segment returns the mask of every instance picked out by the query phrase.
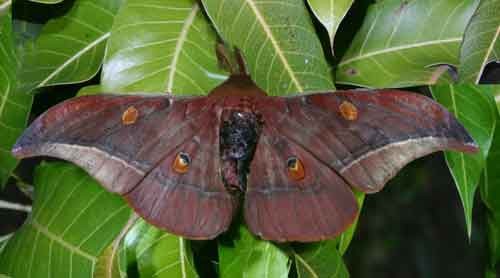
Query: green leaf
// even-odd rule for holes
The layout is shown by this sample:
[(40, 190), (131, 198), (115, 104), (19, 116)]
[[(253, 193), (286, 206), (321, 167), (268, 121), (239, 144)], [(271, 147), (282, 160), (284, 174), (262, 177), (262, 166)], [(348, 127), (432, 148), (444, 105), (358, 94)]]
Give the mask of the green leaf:
[(500, 1), (496, 0), (482, 0), (470, 21), (465, 31), (464, 38), (461, 48), (459, 75), (459, 82), (479, 83), (483, 70), (487, 63), (491, 61), (494, 54), (494, 46), (498, 43), (500, 34)]
[(99, 256), (118, 234), (126, 222), (130, 214), (130, 210), (124, 201), (118, 196), (107, 192), (94, 180), (81, 169), (68, 163), (56, 162), (58, 163), (43, 163), (37, 167), (35, 174), (35, 192), (37, 197), (34, 202), (33, 211), (26, 222), (9, 241), (0, 257), (0, 272), (13, 277), (91, 277), (94, 270)]
[(127, 259), (126, 256), (126, 251), (124, 243), (124, 239), (127, 234), (135, 223), (137, 222), (138, 216), (134, 213), (132, 213), (127, 223), (123, 228), (120, 233), (106, 249), (101, 254), (98, 259), (96, 264), (96, 268), (93, 274), (93, 278), (104, 278), (123, 277), (127, 277), (126, 268)]
[(30, 91), (37, 87), (86, 81), (95, 75), (99, 69), (104, 53), (105, 42), (109, 35), (114, 16), (121, 4), (121, 0), (82, 0), (74, 2), (70, 10), (64, 16), (51, 19), (43, 28), (37, 39), (33, 49), (27, 53), (23, 65), (20, 80), (20, 86), (23, 91)]
[(4, 16), (0, 16), (0, 135), (0, 192), (18, 162), (11, 154), (10, 150), (19, 136), (22, 132), (27, 122), (32, 102), (32, 96), (21, 92), (18, 92), (16, 88), (18, 61), (12, 28), (10, 12), (7, 12)]
[(339, 64), (336, 73), (336, 78), (338, 83), (377, 88), (392, 87), (401, 87), (435, 83), (440, 77), (442, 81), (450, 81), (450, 76), (442, 75), (445, 71), (434, 66), (441, 64), (458, 65), (459, 61), (459, 50), (466, 24), (477, 6), (478, 0), (455, 0), (415, 1), (385, 0), (372, 4), (369, 8), (362, 26), (355, 36), (346, 53)]
[(340, 23), (348, 11), (354, 1), (355, 0), (308, 0), (309, 5), (314, 14), (326, 29), (329, 35), (330, 41), (330, 45), (333, 53), (333, 48), (335, 35)]
[(306, 244), (301, 244), (295, 247), (293, 253), (298, 277), (303, 278), (314, 278), (325, 277), (338, 278), (349, 277), (348, 270), (343, 262), (341, 254), (337, 249), (337, 240), (327, 240), (321, 242)]
[[(338, 237), (338, 247), (337, 247), (341, 255), (345, 255), (344, 254), (347, 250), (350, 244), (356, 230), (358, 221), (359, 221), (359, 214), (352, 225)], [(359, 209), (359, 213), (360, 215), (362, 209), (365, 196), (365, 194), (361, 192), (357, 191), (354, 192), (356, 197)]]
[(115, 241), (113, 241), (113, 244), (109, 245), (102, 253), (98, 258), (95, 270), (92, 276), (94, 278), (106, 278), (123, 277), (127, 277), (124, 265), (119, 264), (126, 261), (120, 260), (120, 256), (125, 254), (124, 249), (119, 245), (115, 245)]
[(240, 225), (235, 236), (232, 237), (232, 242), (224, 242), (219, 239), (219, 274), (221, 278), (254, 277), (271, 278), (288, 277), (290, 262), (288, 256), (271, 242), (256, 239), (243, 225)]
[(485, 160), (488, 155), (492, 141), (495, 128), (497, 115), (496, 108), (490, 92), (494, 87), (490, 86), (458, 85), (458, 86), (449, 85), (431, 86), (431, 91), (434, 98), (452, 112), (465, 127), (480, 147), (480, 151), (476, 154), (467, 154), (456, 152), (445, 152), (445, 158), (458, 190), (463, 205), (467, 229), (467, 233), (470, 239), (472, 222), (472, 212), (474, 196), (485, 164)]
[(0, 255), (2, 252), (9, 240), (12, 236), (12, 234), (8, 234), (6, 235), (0, 236)]
[(136, 264), (135, 268), (138, 269), (140, 277), (163, 277), (167, 278), (176, 277), (181, 277), (185, 278), (192, 277), (198, 277), (193, 262), (192, 253), (189, 242), (181, 237), (179, 237), (166, 233), (155, 227), (150, 225), (141, 219), (132, 228), (125, 238), (125, 246), (127, 254), (127, 269), (129, 269), (131, 264)]
[(98, 94), (104, 92), (101, 85), (97, 84), (98, 85), (89, 85), (82, 88), (78, 91), (77, 96), (89, 95), (93, 95)]
[(132, 0), (127, 2), (118, 14), (112, 29), (107, 51), (102, 77), (102, 86), (105, 91), (139, 92), (173, 93), (178, 94), (199, 95), (206, 94), (227, 77), (219, 68), (215, 53), (216, 35), (196, 1), (192, 0), (171, 0), (167, 1), (149, 0)]
[[(490, 255), (489, 258), (489, 264), (487, 268), (493, 274), (495, 273), (494, 269), (500, 260), (500, 173), (497, 168), (500, 163), (500, 97), (497, 101), (497, 111), (498, 111), (495, 131), (492, 142), (490, 151), (487, 158), (480, 185), (481, 199), (488, 209), (487, 224), (487, 228)], [(495, 98), (500, 94), (500, 87), (498, 86), (493, 87), (496, 91), (492, 92)]]
[(227, 42), (241, 49), (248, 67), (248, 71), (257, 84), (270, 95), (285, 95), (310, 91), (327, 90), (333, 90), (334, 86), (331, 72), (326, 60), (319, 40), (304, 2), (300, 0), (259, 1), (251, 0), (213, 1), (202, 0), (202, 2), (208, 14), (219, 33)]
[(491, 148), (486, 161), (486, 165), (483, 172), (483, 179), (481, 185), (481, 193), (482, 199), (485, 204), (491, 212), (496, 212), (500, 215), (500, 171), (498, 171), (498, 165), (500, 165), (500, 123), (497, 116), (497, 121), (495, 131), (492, 142)]

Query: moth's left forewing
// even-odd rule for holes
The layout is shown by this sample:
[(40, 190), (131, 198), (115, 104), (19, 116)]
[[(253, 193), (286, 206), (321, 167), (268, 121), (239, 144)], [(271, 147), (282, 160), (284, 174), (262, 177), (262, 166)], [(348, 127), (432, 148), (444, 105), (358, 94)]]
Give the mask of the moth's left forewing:
[(125, 193), (136, 185), (159, 157), (156, 151), (137, 158), (137, 153), (144, 153), (143, 142), (148, 141), (157, 144), (159, 139), (156, 135), (162, 130), (171, 114), (170, 100), (164, 97), (125, 96), (109, 95), (93, 95), (73, 98), (54, 106), (39, 117), (26, 129), (13, 148), (13, 153), (16, 157), (21, 158), (36, 156), (48, 156), (60, 158), (75, 163), (84, 169), (110, 191), (118, 193)]

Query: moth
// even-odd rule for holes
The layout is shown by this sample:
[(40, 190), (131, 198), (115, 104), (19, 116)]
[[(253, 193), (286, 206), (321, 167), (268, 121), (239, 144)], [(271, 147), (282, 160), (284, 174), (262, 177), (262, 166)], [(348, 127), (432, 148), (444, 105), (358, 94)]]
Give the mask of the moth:
[(73, 98), (55, 106), (36, 119), (18, 140), (11, 152), (17, 157), (49, 156), (71, 161), (84, 169), (110, 191), (122, 195), (136, 212), (152, 224), (174, 234), (193, 239), (211, 239), (228, 229), (241, 204), (245, 221), (252, 233), (268, 240), (309, 242), (331, 238), (345, 230), (356, 218), (358, 209), (352, 188), (367, 193), (378, 192), (404, 165), (417, 158), (441, 150), (476, 152), (478, 147), (458, 120), (444, 108), (429, 98), (418, 94), (396, 90), (351, 90), (285, 97), (271, 97), (258, 88), (248, 75), (235, 74), (205, 97), (146, 96), (140, 95), (96, 95)]

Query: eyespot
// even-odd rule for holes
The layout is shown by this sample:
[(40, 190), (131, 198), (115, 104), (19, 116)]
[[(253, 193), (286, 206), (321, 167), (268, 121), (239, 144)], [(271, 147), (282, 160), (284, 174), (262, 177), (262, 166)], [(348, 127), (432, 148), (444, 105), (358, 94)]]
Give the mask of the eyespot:
[(181, 152), (179, 153), (178, 153), (173, 163), (172, 168), (178, 173), (182, 174), (187, 172), (191, 161), (189, 156), (187, 153)]
[(135, 123), (138, 117), (139, 113), (137, 109), (133, 106), (130, 106), (123, 112), (122, 117), (122, 122), (124, 125), (128, 125), (133, 124)]
[(352, 121), (357, 119), (358, 117), (358, 111), (355, 105), (348, 101), (344, 101), (340, 104), (339, 109), (341, 114), (344, 119)]
[(299, 159), (295, 157), (291, 157), (287, 160), (287, 164), (288, 174), (293, 180), (302, 180), (305, 176), (305, 170), (303, 164), (300, 159)]

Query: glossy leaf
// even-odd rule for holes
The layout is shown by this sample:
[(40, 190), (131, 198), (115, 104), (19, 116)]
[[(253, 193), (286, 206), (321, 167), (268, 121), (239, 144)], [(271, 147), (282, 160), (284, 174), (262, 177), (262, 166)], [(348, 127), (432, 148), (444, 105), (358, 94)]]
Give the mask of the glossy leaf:
[(126, 224), (120, 232), (120, 233), (113, 241), (100, 255), (98, 259), (96, 264), (96, 268), (93, 274), (93, 278), (102, 278), (123, 277), (127, 277), (126, 268), (126, 252), (125, 247), (123, 243), (125, 237), (132, 227), (137, 221), (138, 217), (135, 213), (132, 213), (129, 219)]
[(64, 16), (51, 19), (43, 28), (36, 42), (33, 50), (26, 54), (26, 58), (23, 64), (20, 80), (20, 86), (23, 91), (30, 91), (36, 87), (81, 82), (89, 79), (96, 74), (101, 64), (104, 53), (105, 43), (109, 35), (114, 16), (121, 4), (121, 0), (82, 0), (74, 2), (71, 8)]
[(206, 94), (219, 83), (226, 79), (226, 74), (219, 69), (217, 59), (215, 55), (216, 35), (196, 1), (191, 0), (173, 1), (148, 0), (144, 1), (134, 0), (126, 2), (118, 14), (112, 29), (107, 51), (102, 77), (102, 86), (105, 91), (138, 92), (154, 92), (158, 93), (172, 92), (176, 94)]
[(130, 210), (120, 197), (109, 193), (103, 189), (81, 169), (67, 163), (43, 163), (36, 169), (35, 178), (35, 188), (36, 196), (32, 213), (25, 224), (15, 234), (9, 241), (0, 256), (0, 272), (13, 277), (91, 277), (94, 270), (99, 256), (118, 234), (130, 215)]
[(295, 261), (295, 265), (297, 272), (299, 278), (314, 278), (323, 277), (340, 278), (349, 277), (348, 270), (343, 262), (342, 257), (336, 246), (337, 246), (336, 240), (327, 240), (322, 242), (307, 244), (302, 244), (294, 248), (293, 256)]
[(0, 255), (8, 242), (12, 235), (13, 234), (9, 234), (1, 236), (0, 237)]
[(17, 160), (11, 155), (10, 150), (17, 138), (22, 133), (27, 121), (32, 101), (32, 96), (21, 92), (18, 93), (16, 86), (17, 78), (17, 72), (19, 61), (16, 52), (10, 12), (7, 5), (4, 7), (0, 7), (0, 9), (4, 8), (8, 11), (4, 16), (0, 16), (0, 112), (0, 149), (0, 191), (9, 177), (12, 171), (17, 166)]
[(465, 31), (464, 38), (461, 48), (459, 75), (460, 82), (479, 83), (483, 70), (487, 63), (493, 60), (495, 44), (498, 44), (500, 33), (500, 1), (496, 0), (482, 0)]
[(136, 264), (133, 268), (138, 269), (138, 273), (140, 277), (163, 277), (167, 278), (176, 277), (181, 277), (185, 278), (198, 276), (194, 267), (189, 241), (162, 231), (155, 227), (150, 225), (141, 219), (132, 228), (125, 238), (125, 246), (127, 254), (127, 269), (129, 269), (131, 264)]
[(492, 90), (492, 87), (468, 85), (452, 86), (454, 85), (442, 85), (431, 87), (433, 97), (455, 115), (458, 119), (465, 127), (480, 147), (480, 151), (476, 154), (467, 154), (455, 152), (445, 152), (446, 161), (456, 184), (463, 205), (467, 229), (467, 233), (470, 238), (471, 234), (472, 218), (472, 212), (474, 196), (480, 179), (481, 173), (485, 165), (485, 160), (489, 152), (496, 123), (497, 113), (496, 108), (491, 95), (487, 90)]
[(499, 117), (497, 117), (497, 122), (492, 142), (491, 149), (489, 153), (486, 161), (486, 165), (483, 172), (483, 177), (481, 189), (481, 194), (483, 201), (490, 211), (494, 212), (498, 212), (500, 217), (500, 171), (498, 171), (498, 165), (500, 165), (500, 122), (498, 122)]
[(113, 242), (113, 244), (109, 245), (100, 255), (97, 260), (96, 267), (92, 277), (95, 278), (108, 278), (127, 277), (125, 270), (125, 266), (119, 263), (125, 263), (125, 260), (120, 260), (120, 256), (125, 254), (125, 252), (119, 252), (124, 250), (118, 244), (118, 249)]
[(438, 79), (447, 82), (452, 81), (444, 69), (435, 66), (441, 64), (447, 64), (457, 66), (459, 62), (459, 50), (466, 24), (477, 6), (478, 0), (443, 0), (433, 1), (429, 0), (415, 1), (386, 0), (378, 1), (370, 6), (364, 21), (338, 66), (336, 74), (337, 83), (348, 84), (366, 87), (401, 87), (435, 83)]
[(213, 1), (204, 0), (202, 2), (209, 16), (219, 33), (225, 41), (241, 49), (245, 59), (251, 76), (262, 89), (271, 95), (284, 95), (302, 92), (324, 90), (334, 88), (331, 71), (324, 56), (322, 48), (304, 2), (300, 0), (260, 1), (251, 0)]
[(330, 45), (333, 52), (334, 39), (336, 32), (342, 20), (347, 13), (352, 4), (355, 0), (308, 0), (309, 5), (314, 14), (326, 29), (329, 35), (330, 41)]
[(259, 240), (249, 233), (249, 231), (242, 225), (240, 225), (236, 234), (230, 243), (219, 241), (219, 278), (248, 277), (277, 278), (284, 277), (288, 277), (290, 262), (288, 256), (271, 242)]

